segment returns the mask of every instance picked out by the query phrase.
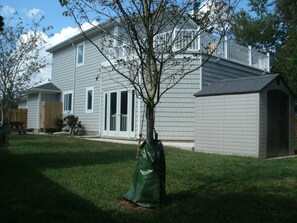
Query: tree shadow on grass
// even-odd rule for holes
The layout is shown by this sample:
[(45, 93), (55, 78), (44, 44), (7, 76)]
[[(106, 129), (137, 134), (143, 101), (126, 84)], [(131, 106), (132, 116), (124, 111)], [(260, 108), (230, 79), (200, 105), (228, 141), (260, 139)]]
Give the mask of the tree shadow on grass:
[(112, 163), (130, 161), (134, 154), (132, 150), (127, 150), (107, 151), (109, 150), (89, 152), (85, 151), (79, 152), (80, 151), (61, 153), (43, 153), (15, 154), (7, 150), (0, 150), (0, 216), (1, 222), (95, 222), (117, 222), (118, 220), (113, 217), (113, 213), (109, 211), (101, 210), (92, 203), (67, 190), (49, 179), (40, 173), (40, 169), (65, 168), (79, 166), (87, 166), (99, 164), (108, 164)]
[[(56, 148), (52, 151), (46, 148), (39, 151), (37, 142), (28, 141), (28, 147), (23, 151), (14, 151), (0, 150), (0, 222), (28, 222), (32, 223), (37, 222), (91, 222), (199, 222), (296, 222), (297, 216), (297, 202), (296, 198), (281, 196), (280, 193), (270, 194), (248, 188), (237, 193), (236, 188), (225, 191), (220, 191), (221, 185), (238, 185), (227, 183), (238, 178), (220, 174), (215, 176), (201, 175), (193, 179), (186, 178), (181, 180), (193, 180), (201, 185), (186, 191), (181, 191), (174, 193), (168, 193), (167, 204), (160, 208), (152, 211), (137, 208), (133, 209), (126, 207), (116, 209), (99, 207), (87, 198), (83, 198), (59, 185), (43, 175), (39, 170), (46, 169), (54, 169), (107, 164), (116, 164), (122, 162), (132, 161), (135, 156), (135, 151), (122, 148), (126, 146), (117, 145), (110, 150), (106, 144), (100, 144), (100, 149), (89, 150), (88, 147), (97, 145), (97, 143), (91, 143), (81, 149), (80, 147), (68, 147), (69, 142), (64, 142), (63, 146), (68, 148), (60, 151)], [(117, 201), (111, 199), (110, 203), (117, 205)], [(30, 149), (34, 144), (37, 149)]]
[(170, 213), (171, 218), (176, 220), (170, 222), (195, 222), (220, 222), (249, 223), (262, 222), (296, 222), (297, 216), (297, 201), (289, 198), (278, 195), (263, 194), (247, 192), (239, 193), (228, 193), (224, 194), (217, 193), (210, 196), (204, 195), (195, 190), (193, 191), (189, 191), (173, 194), (169, 194), (167, 207), (165, 209), (171, 210)]

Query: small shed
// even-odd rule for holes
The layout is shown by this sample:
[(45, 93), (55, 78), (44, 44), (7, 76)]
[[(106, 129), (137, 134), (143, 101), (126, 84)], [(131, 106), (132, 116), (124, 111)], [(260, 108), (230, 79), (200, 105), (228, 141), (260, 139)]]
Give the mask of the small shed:
[(241, 78), (225, 80), (210, 84), (194, 95), (196, 98), (196, 110), (195, 151), (223, 154), (230, 154), (265, 158), (283, 156), (294, 154), (294, 115), (295, 97), (280, 75), (275, 74)]
[[(28, 115), (27, 119), (28, 127), (29, 128), (33, 129), (38, 132), (41, 128), (44, 128), (43, 124), (44, 114), (43, 110), (44, 103), (41, 102), (59, 102), (60, 100), (61, 90), (57, 88), (54, 84), (50, 83), (46, 83), (46, 84), (41, 85), (33, 88), (28, 91), (27, 98), (27, 103)], [(62, 110), (61, 108), (59, 113), (62, 114)]]

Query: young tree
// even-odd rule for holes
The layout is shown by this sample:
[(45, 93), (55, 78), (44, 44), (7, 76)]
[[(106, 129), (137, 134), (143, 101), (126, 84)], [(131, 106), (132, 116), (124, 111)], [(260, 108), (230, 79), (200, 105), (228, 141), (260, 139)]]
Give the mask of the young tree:
[[(210, 51), (206, 49), (189, 54), (190, 50), (194, 49), (198, 37), (205, 33), (215, 33), (219, 38), (218, 44), (225, 34), (228, 26), (229, 18), (233, 11), (230, 0), (209, 0), (204, 2), (188, 0), (145, 0), (141, 1), (135, 0), (128, 1), (108, 0), (60, 0), (61, 5), (66, 7), (65, 16), (72, 16), (78, 25), (88, 22), (94, 26), (92, 30), (96, 30), (105, 37), (100, 43), (92, 41), (87, 32), (81, 30), (83, 34), (98, 50), (110, 64), (113, 70), (126, 79), (134, 88), (145, 104), (146, 108), (146, 121), (147, 125), (146, 138), (148, 144), (153, 144), (155, 139), (154, 130), (154, 121), (155, 109), (163, 95), (179, 83), (185, 76), (201, 67), (207, 61), (211, 54), (203, 54)], [(203, 63), (199, 63), (197, 58), (207, 55)], [(112, 29), (106, 24), (111, 24), (119, 29)], [(118, 55), (125, 53), (126, 56), (119, 59)], [(205, 8), (209, 9), (201, 13)], [(188, 32), (187, 29), (193, 29)]]
[[(4, 115), (8, 113), (10, 108), (15, 108), (20, 99), (29, 88), (33, 87), (36, 83), (33, 78), (45, 67), (46, 63), (45, 58), (40, 57), (40, 50), (44, 43), (44, 33), (40, 31), (40, 23), (42, 19), (36, 21), (32, 21), (32, 25), (25, 25), (21, 17), (20, 17), (16, 11), (11, 18), (6, 19), (4, 29), (0, 36), (0, 100), (1, 122), (1, 126), (4, 125)], [(45, 31), (50, 28), (47, 28), (42, 30)]]

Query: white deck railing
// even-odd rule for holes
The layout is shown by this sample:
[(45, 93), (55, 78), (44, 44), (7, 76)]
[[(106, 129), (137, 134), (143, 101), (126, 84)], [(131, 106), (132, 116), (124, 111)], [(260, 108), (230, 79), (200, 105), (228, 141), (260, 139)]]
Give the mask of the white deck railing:
[[(154, 42), (155, 46), (157, 50), (167, 50), (171, 49), (174, 51), (182, 51), (183, 54), (187, 53), (191, 53), (200, 52), (214, 56), (245, 65), (265, 71), (270, 72), (270, 59), (269, 54), (264, 54), (251, 49), (251, 47), (246, 47), (238, 44), (234, 42), (229, 42), (227, 38), (221, 39), (215, 36), (210, 34), (204, 33), (197, 35), (197, 30), (189, 29), (174, 29), (172, 33), (172, 31), (165, 32), (160, 34), (155, 37)], [(109, 55), (110, 59), (116, 59), (125, 57), (133, 55), (133, 49), (129, 48), (126, 44), (115, 48), (110, 48)], [(183, 51), (184, 47), (187, 50)]]

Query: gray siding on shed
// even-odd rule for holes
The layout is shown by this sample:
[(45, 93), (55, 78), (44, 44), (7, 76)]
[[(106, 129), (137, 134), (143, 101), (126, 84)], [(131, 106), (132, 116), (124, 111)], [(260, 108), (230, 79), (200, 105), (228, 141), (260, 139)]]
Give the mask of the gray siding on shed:
[(30, 128), (37, 129), (37, 124), (38, 120), (39, 120), (37, 116), (38, 116), (38, 111), (39, 107), (37, 106), (39, 105), (38, 100), (38, 93), (34, 93), (36, 94), (29, 94), (28, 96), (28, 100), (27, 104), (28, 108), (27, 119), (27, 127)]
[(252, 94), (226, 95), (200, 97), (196, 98), (196, 125), (195, 146), (195, 150), (205, 152), (225, 154), (247, 155), (258, 157), (259, 137), (259, 93), (254, 93)]

